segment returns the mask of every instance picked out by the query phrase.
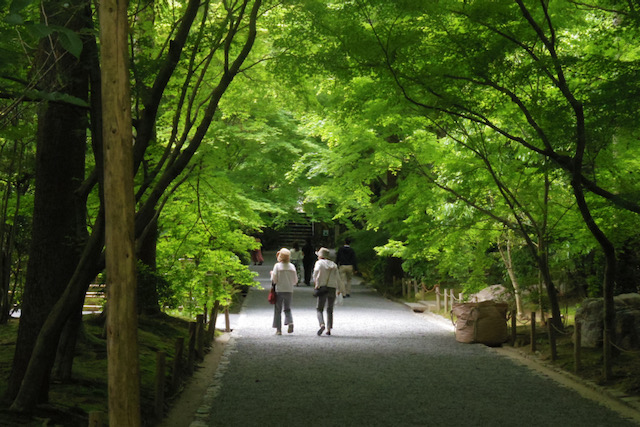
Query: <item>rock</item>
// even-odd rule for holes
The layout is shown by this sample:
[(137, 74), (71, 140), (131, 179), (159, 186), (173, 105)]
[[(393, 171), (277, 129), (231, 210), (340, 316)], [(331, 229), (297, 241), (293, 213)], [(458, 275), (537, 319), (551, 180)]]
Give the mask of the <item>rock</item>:
[[(614, 325), (616, 335), (615, 344), (620, 347), (627, 350), (640, 349), (640, 294), (634, 293), (629, 294), (624, 294), (614, 297), (615, 320)], [(582, 338), (581, 343), (582, 347), (596, 348), (602, 346), (603, 322), (603, 299), (599, 298), (590, 298), (584, 300), (581, 306), (576, 313), (575, 319), (581, 323)]]
[(483, 289), (475, 294), (471, 294), (469, 298), (469, 302), (477, 302), (493, 300), (493, 301), (506, 302), (511, 302), (513, 299), (512, 294), (502, 285), (493, 285)]

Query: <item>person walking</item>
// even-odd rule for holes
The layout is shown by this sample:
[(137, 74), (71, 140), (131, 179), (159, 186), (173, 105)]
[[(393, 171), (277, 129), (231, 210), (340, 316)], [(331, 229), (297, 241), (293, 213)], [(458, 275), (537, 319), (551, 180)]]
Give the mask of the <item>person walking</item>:
[(284, 325), (288, 325), (288, 333), (293, 333), (294, 327), (291, 309), (293, 290), (294, 285), (297, 283), (297, 273), (294, 265), (290, 263), (290, 250), (283, 248), (276, 253), (277, 261), (271, 272), (271, 282), (275, 285), (277, 296), (274, 311), (273, 326), (276, 330), (276, 335), (282, 335), (282, 312), (284, 311), (285, 318)]
[[(313, 274), (314, 288), (321, 290), (318, 294), (316, 308), (319, 325), (319, 329), (316, 335), (321, 336), (326, 327), (326, 334), (330, 335), (333, 328), (333, 312), (336, 296), (344, 292), (343, 285), (337, 266), (334, 262), (329, 259), (331, 253), (328, 249), (323, 247), (317, 252), (318, 260), (315, 264)], [(327, 323), (325, 324), (323, 313), (326, 304), (327, 314)]]
[(256, 265), (262, 265), (264, 261), (262, 253), (262, 243), (260, 238), (258, 237), (254, 237), (255, 240), (257, 244), (257, 249), (254, 249), (250, 251), (251, 255), (251, 259), (255, 266)]
[(295, 266), (297, 274), (297, 278), (296, 287), (301, 281), (301, 272), (302, 268), (303, 254), (298, 243), (299, 242), (294, 242), (291, 250), (290, 251), (291, 263)]
[(351, 242), (351, 238), (346, 238), (343, 246), (338, 249), (336, 258), (336, 262), (338, 266), (341, 278), (345, 287), (345, 297), (350, 297), (351, 287), (351, 281), (354, 274), (357, 273), (357, 259), (355, 251), (350, 246)]
[(303, 255), (304, 277), (304, 283), (308, 286), (310, 286), (311, 278), (314, 267), (316, 260), (316, 256), (314, 248), (312, 244), (311, 238), (307, 238), (304, 245), (302, 249)]

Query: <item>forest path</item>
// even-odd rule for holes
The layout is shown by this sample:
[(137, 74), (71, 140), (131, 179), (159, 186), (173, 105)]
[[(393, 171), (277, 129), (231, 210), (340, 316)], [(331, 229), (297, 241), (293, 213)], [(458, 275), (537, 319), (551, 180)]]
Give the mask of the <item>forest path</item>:
[(276, 336), (271, 327), (273, 308), (266, 300), (273, 254), (266, 253), (264, 265), (251, 267), (261, 275), (257, 278), (263, 289), (250, 290), (218, 367), (190, 426), (368, 426), (535, 425), (558, 426), (621, 426), (640, 425), (636, 411), (626, 411), (600, 394), (584, 397), (568, 384), (562, 385), (533, 367), (521, 364), (493, 349), (480, 345), (461, 344), (455, 341), (451, 326), (437, 316), (418, 315), (402, 304), (390, 301), (362, 285), (356, 285), (344, 305), (336, 308), (333, 336), (316, 336), (318, 327), (311, 288), (302, 286), (294, 291), (293, 313), (295, 333)]

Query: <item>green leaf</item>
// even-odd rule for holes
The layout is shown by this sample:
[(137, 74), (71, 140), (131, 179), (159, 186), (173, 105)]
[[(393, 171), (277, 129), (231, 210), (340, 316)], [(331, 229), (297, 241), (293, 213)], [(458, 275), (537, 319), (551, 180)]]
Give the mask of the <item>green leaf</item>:
[(13, 0), (11, 3), (10, 10), (10, 14), (16, 14), (23, 10), (30, 5), (36, 1), (34, 0)]
[(82, 41), (78, 35), (78, 34), (73, 31), (69, 30), (65, 28), (57, 28), (59, 35), (59, 39), (61, 46), (75, 57), (79, 58), (82, 51), (83, 46)]
[(48, 101), (65, 103), (82, 107), (88, 107), (89, 105), (87, 102), (79, 98), (66, 94), (57, 92), (33, 91), (29, 91), (28, 95), (34, 98)]
[(10, 13), (4, 18), (4, 22), (8, 24), (15, 25), (20, 25), (24, 24), (24, 20), (22, 16), (22, 15), (15, 13)]
[(51, 35), (53, 31), (52, 27), (39, 23), (31, 23), (26, 25), (27, 31), (34, 37), (39, 39)]

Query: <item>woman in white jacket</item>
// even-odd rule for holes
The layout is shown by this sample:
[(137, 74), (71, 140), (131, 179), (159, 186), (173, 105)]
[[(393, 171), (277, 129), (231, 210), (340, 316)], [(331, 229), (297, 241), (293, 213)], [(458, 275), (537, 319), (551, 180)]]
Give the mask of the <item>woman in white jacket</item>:
[(276, 286), (277, 298), (274, 311), (273, 328), (276, 328), (276, 335), (281, 335), (282, 320), (281, 315), (284, 308), (285, 319), (284, 324), (288, 326), (288, 333), (292, 333), (294, 329), (293, 321), (291, 311), (291, 307), (293, 288), (297, 283), (297, 275), (295, 266), (290, 263), (290, 251), (283, 247), (276, 255), (278, 261), (271, 272), (271, 280)]
[[(344, 292), (344, 287), (336, 264), (329, 259), (330, 252), (327, 248), (322, 248), (316, 253), (319, 258), (314, 267), (313, 278), (316, 290), (326, 286), (326, 291), (322, 293), (318, 296), (316, 310), (317, 308), (317, 316), (320, 328), (317, 332), (317, 336), (321, 336), (326, 327), (326, 334), (331, 336), (331, 330), (333, 327), (333, 310), (336, 296)], [(325, 326), (323, 313), (326, 304), (327, 310), (327, 322)]]

